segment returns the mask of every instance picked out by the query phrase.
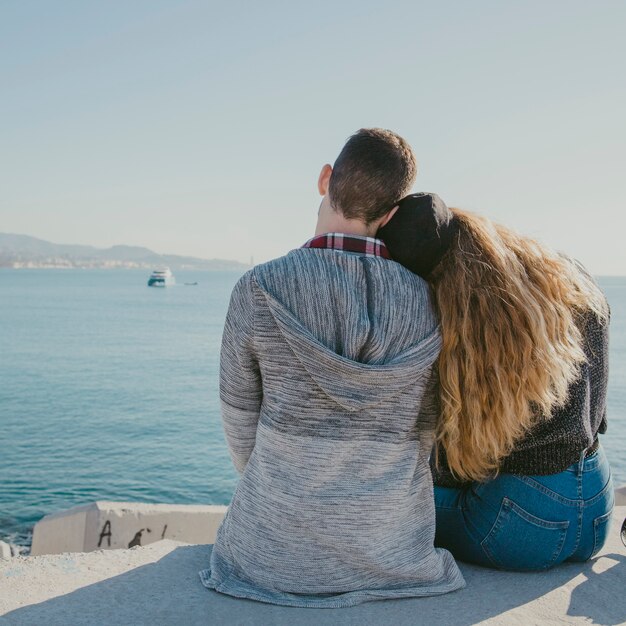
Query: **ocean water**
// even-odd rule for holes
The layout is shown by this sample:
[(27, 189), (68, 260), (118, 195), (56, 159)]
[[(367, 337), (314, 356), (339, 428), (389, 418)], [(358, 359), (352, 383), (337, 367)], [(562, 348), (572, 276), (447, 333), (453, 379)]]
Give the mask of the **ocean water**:
[[(177, 286), (166, 289), (147, 289), (147, 272), (133, 270), (0, 270), (0, 539), (28, 547), (33, 524), (47, 513), (99, 499), (152, 502), (228, 504), (238, 479), (229, 458), (220, 423), (218, 387), (219, 345), (230, 292), (240, 274), (235, 272), (176, 272)], [(609, 430), (602, 440), (613, 468), (616, 485), (626, 483), (626, 278), (599, 279), (612, 307), (609, 402)], [(199, 282), (196, 286), (185, 286), (183, 282)]]

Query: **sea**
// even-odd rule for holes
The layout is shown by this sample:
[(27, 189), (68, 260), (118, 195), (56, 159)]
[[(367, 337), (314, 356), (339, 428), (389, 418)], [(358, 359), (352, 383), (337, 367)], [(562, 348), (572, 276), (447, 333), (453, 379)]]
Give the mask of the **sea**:
[[(148, 272), (141, 270), (110, 270), (0, 269), (0, 538), (27, 554), (34, 523), (48, 513), (97, 500), (132, 501), (166, 503), (228, 504), (238, 479), (229, 457), (220, 422), (218, 383), (220, 341), (231, 290), (241, 274), (237, 272), (176, 271), (177, 285), (165, 289), (147, 288)], [(616, 485), (626, 484), (626, 277), (600, 277), (598, 281), (611, 304), (610, 380), (608, 398), (608, 431), (601, 439), (611, 464)]]

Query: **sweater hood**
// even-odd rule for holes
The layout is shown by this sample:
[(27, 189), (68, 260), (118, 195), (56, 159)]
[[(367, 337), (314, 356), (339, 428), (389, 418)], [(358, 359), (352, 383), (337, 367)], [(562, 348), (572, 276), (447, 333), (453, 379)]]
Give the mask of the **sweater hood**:
[(373, 407), (393, 397), (430, 374), (430, 368), (438, 357), (441, 347), (439, 327), (435, 326), (431, 332), (407, 349), (388, 359), (382, 364), (376, 364), (360, 362), (338, 354), (326, 346), (308, 329), (279, 301), (261, 285), (259, 286), (266, 299), (270, 311), (280, 331), (296, 357), (313, 381), (323, 392), (346, 410), (357, 411)]

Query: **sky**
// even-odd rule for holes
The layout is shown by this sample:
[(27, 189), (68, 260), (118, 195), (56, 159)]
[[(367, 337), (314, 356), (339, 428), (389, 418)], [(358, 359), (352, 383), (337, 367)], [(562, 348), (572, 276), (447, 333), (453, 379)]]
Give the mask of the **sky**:
[(0, 232), (27, 234), (55, 242), (109, 246), (117, 244), (144, 245), (162, 253), (263, 262), (299, 246), (313, 234), (319, 202), (317, 179), (322, 164), (334, 161), (346, 139), (360, 127), (388, 127), (410, 141), (420, 169), (414, 190), (437, 192), (448, 205), (477, 211), (579, 259), (595, 274), (626, 275), (625, 215), (626, 169), (626, 3), (621, 0), (477, 1), (350, 2), (145, 0), (94, 2), (81, 0), (0, 0)]

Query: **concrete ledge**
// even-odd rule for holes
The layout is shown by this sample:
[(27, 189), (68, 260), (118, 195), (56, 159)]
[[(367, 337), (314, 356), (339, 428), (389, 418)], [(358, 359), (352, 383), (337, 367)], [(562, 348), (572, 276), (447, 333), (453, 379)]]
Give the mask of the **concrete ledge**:
[(12, 554), (11, 548), (10, 545), (3, 541), (0, 541), (0, 559), (7, 559), (11, 558)]
[(188, 543), (213, 543), (218, 528), (226, 511), (226, 506), (208, 505), (152, 504), (129, 502), (97, 501), (86, 505), (76, 507), (45, 516), (34, 526), (31, 555), (56, 554), (66, 552), (87, 552), (99, 549), (118, 549), (150, 544), (163, 539), (171, 539)]
[(481, 624), (513, 625), (546, 624), (622, 624), (626, 622), (626, 550), (619, 537), (626, 507), (616, 508), (609, 542), (593, 561), (582, 564), (565, 564), (547, 572), (535, 573), (501, 572), (460, 564), (467, 583), (465, 589), (441, 597), (375, 602), (344, 609), (304, 609), (280, 607), (227, 597), (201, 587), (197, 571), (206, 567), (209, 548), (205, 545), (187, 545), (169, 540), (130, 549), (35, 557), (16, 557), (8, 561), (0, 561), (0, 625), (130, 624), (151, 626), (177, 624), (303, 625), (344, 624), (360, 625)]
[[(151, 544), (164, 538), (195, 544), (213, 543), (220, 524), (227, 510), (226, 506), (206, 505), (152, 504), (129, 502), (98, 501), (85, 505), (76, 507), (45, 516), (34, 526), (31, 556), (69, 552), (87, 552), (99, 549), (117, 549)], [(626, 505), (626, 484), (615, 490), (615, 506)], [(10, 558), (12, 552), (0, 543), (0, 558)]]

